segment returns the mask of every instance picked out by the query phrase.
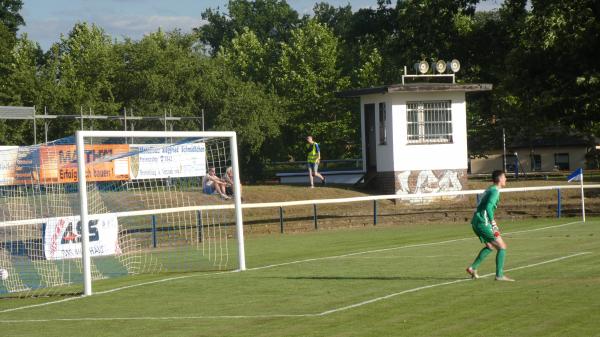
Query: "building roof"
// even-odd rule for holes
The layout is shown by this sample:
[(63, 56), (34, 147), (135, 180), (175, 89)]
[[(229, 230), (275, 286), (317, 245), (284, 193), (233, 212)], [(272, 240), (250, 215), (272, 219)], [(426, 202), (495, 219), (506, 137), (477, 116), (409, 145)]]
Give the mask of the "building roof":
[(337, 97), (346, 98), (355, 97), (359, 97), (364, 95), (393, 93), (404, 92), (469, 92), (488, 91), (492, 90), (492, 84), (484, 83), (463, 84), (447, 83), (407, 83), (405, 84), (392, 84), (383, 86), (366, 88), (354, 89), (339, 92), (335, 93)]

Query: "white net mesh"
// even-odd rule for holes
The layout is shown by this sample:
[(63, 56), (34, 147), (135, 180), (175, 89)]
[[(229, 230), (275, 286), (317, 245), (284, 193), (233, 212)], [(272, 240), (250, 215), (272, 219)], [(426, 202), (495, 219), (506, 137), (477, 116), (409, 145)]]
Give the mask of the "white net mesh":
[[(227, 182), (227, 168), (232, 165), (230, 138), (155, 138), (149, 137), (130, 140), (122, 138), (87, 138), (85, 147), (89, 224), (89, 233), (92, 280), (147, 273), (204, 271), (237, 268), (237, 262), (235, 228), (234, 208), (230, 206), (208, 211), (204, 206), (219, 205), (233, 206), (229, 194), (234, 190)], [(0, 296), (25, 296), (80, 292), (82, 280), (81, 239), (82, 227), (78, 217), (80, 208), (77, 180), (77, 157), (74, 139), (70, 138), (37, 146), (0, 149), (0, 270)]]

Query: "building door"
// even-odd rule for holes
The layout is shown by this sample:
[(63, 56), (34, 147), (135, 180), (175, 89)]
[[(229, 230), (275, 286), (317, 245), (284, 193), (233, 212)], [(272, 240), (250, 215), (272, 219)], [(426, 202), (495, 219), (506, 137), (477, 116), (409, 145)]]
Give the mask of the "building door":
[(377, 142), (376, 138), (375, 111), (375, 104), (364, 104), (365, 133), (366, 159), (367, 173), (376, 172), (377, 165), (376, 152), (376, 146)]

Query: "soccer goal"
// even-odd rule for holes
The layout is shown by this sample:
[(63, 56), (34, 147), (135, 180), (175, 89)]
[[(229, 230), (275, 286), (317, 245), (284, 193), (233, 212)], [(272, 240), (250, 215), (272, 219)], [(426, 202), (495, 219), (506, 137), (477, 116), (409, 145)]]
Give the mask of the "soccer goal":
[(76, 136), (34, 146), (0, 149), (0, 296), (29, 296), (72, 293), (92, 294), (92, 283), (121, 276), (155, 273), (177, 273), (222, 270), (245, 270), (245, 260), (236, 137), (234, 132), (78, 131)]

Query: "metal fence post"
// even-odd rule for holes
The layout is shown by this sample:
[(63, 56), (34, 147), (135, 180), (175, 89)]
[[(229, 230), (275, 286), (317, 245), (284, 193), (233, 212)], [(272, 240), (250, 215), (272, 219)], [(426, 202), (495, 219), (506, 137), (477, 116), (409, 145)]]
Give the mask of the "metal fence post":
[(284, 228), (283, 211), (283, 207), (280, 206), (279, 208), (280, 222), (280, 233), (284, 234)]
[(559, 188), (557, 188), (557, 218), (561, 218), (561, 189)]
[(152, 215), (152, 237), (153, 247), (156, 248), (157, 246), (157, 230), (156, 225), (157, 227), (156, 219), (156, 215)]
[(373, 200), (373, 224), (376, 225), (377, 225), (377, 200)]
[(318, 228), (318, 223), (317, 208), (316, 204), (313, 204), (313, 211), (314, 217), (313, 215), (314, 221), (314, 229), (317, 230)]
[(480, 194), (478, 194), (480, 193), (476, 194), (476, 201), (477, 205), (479, 205), (480, 199)]

